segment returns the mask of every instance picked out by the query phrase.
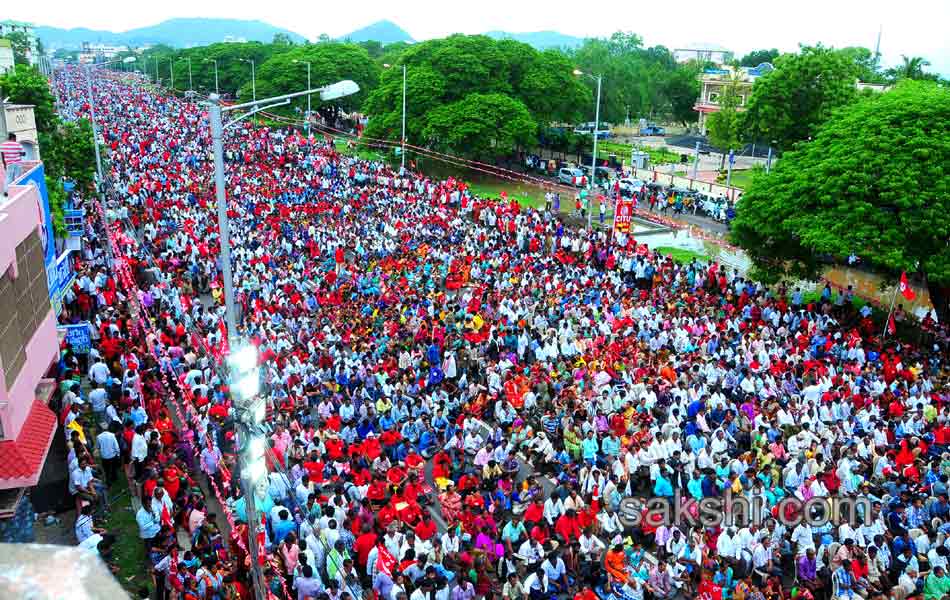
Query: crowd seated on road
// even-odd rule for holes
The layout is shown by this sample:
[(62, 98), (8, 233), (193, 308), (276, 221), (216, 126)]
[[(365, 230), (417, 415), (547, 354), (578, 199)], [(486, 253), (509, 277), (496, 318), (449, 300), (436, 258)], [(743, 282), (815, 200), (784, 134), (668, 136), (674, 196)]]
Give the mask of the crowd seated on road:
[[(109, 240), (93, 203), (77, 283), (67, 299), (64, 321), (91, 321), (95, 346), (87, 357), (64, 350), (63, 364), (79, 542), (113, 561), (114, 534), (100, 529), (107, 491), (125, 479), (140, 501), (136, 519), (156, 597), (195, 600), (250, 598), (252, 565), (260, 560), (268, 598), (333, 600), (554, 599), (723, 598), (729, 600), (840, 598), (943, 598), (950, 590), (947, 568), (950, 524), (950, 413), (945, 336), (919, 344), (884, 338), (879, 324), (834, 291), (810, 304), (785, 287), (769, 288), (714, 262), (675, 263), (626, 235), (571, 229), (551, 212), (474, 196), (460, 181), (441, 181), (341, 154), (322, 136), (244, 121), (227, 131), (224, 154), (240, 337), (257, 347), (267, 412), (267, 472), (250, 492), (264, 526), (251, 522), (240, 471), (234, 401), (225, 372), (224, 300), (207, 115), (203, 105), (174, 98), (130, 75), (98, 73), (93, 86), (111, 183)], [(758, 500), (757, 523), (658, 522), (649, 517), (632, 524), (627, 497), (698, 500), (728, 494)], [(839, 496), (871, 499), (856, 523), (795, 524), (783, 500)], [(82, 71), (64, 70), (56, 77), (63, 114), (76, 119), (89, 111)], [(250, 553), (254, 541), (265, 548), (262, 558)]]

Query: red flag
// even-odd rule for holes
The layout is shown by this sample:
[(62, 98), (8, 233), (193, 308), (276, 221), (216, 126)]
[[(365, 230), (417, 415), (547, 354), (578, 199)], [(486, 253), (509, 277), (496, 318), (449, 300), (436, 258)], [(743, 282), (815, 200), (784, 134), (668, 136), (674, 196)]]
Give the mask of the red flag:
[(378, 545), (378, 552), (376, 565), (376, 569), (391, 576), (394, 568), (398, 562), (396, 560), (383, 544)]
[(899, 286), (900, 293), (909, 301), (915, 300), (916, 295), (912, 288), (910, 287), (906, 272), (902, 272), (900, 281)]
[(258, 562), (260, 566), (264, 566), (266, 559), (265, 551), (266, 541), (265, 531), (266, 523), (266, 518), (262, 513), (261, 518), (261, 525), (257, 532)]
[(170, 527), (172, 526), (172, 520), (167, 505), (163, 504), (161, 516), (161, 523)]
[(887, 328), (887, 332), (892, 335), (896, 333), (896, 325), (895, 320), (893, 314), (891, 314), (888, 319)]
[(169, 577), (174, 579), (177, 575), (178, 571), (177, 563), (178, 565), (178, 555), (177, 548), (172, 548), (171, 553), (169, 568)]

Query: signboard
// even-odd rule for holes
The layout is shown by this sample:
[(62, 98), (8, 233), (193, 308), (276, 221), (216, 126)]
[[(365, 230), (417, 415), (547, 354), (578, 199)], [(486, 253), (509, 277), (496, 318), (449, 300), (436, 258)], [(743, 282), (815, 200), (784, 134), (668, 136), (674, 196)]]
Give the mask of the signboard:
[(614, 229), (616, 232), (629, 233), (633, 215), (633, 202), (630, 200), (620, 200), (617, 204), (614, 216)]
[(45, 181), (43, 165), (37, 164), (19, 179), (18, 184), (25, 185), (33, 184), (38, 190), (39, 201), (36, 207), (39, 222), (43, 225), (40, 235), (43, 246), (47, 271), (51, 270), (55, 265), (56, 258), (55, 253), (54, 232), (49, 204), (49, 197)]
[(82, 322), (78, 324), (62, 326), (58, 326), (57, 329), (64, 332), (66, 341), (75, 354), (87, 354), (91, 347), (90, 323), (86, 322)]
[(70, 257), (72, 250), (66, 250), (56, 260), (52, 269), (47, 268), (48, 285), (51, 303), (55, 315), (59, 315), (62, 309), (62, 301), (65, 294), (72, 285), (75, 278), (75, 274), (72, 269)]

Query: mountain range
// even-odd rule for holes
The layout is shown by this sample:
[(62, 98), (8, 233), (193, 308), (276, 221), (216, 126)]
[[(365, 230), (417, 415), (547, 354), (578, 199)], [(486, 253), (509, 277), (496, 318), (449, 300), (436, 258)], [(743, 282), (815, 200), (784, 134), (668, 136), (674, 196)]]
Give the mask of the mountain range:
[(42, 26), (36, 27), (36, 34), (49, 49), (79, 49), (83, 42), (99, 43), (111, 45), (124, 45), (133, 47), (149, 44), (165, 44), (175, 47), (185, 47), (205, 45), (223, 41), (227, 38), (242, 39), (249, 41), (271, 42), (275, 34), (281, 33), (288, 36), (295, 42), (306, 42), (306, 38), (296, 33), (256, 20), (189, 18), (177, 18), (164, 21), (156, 25), (119, 32), (83, 28), (65, 29)]
[[(205, 45), (223, 41), (227, 38), (251, 41), (271, 42), (276, 34), (284, 34), (296, 43), (308, 41), (305, 37), (294, 32), (257, 20), (220, 19), (216, 18), (177, 18), (167, 20), (155, 25), (119, 32), (81, 28), (66, 29), (43, 26), (36, 27), (36, 33), (48, 49), (78, 49), (85, 42), (134, 47), (149, 44), (165, 44), (175, 47), (187, 47)], [(538, 49), (557, 47), (578, 47), (584, 39), (551, 31), (514, 33), (501, 31), (491, 31), (484, 34), (495, 39), (512, 39), (526, 43)], [(357, 42), (373, 40), (386, 44), (398, 42), (415, 42), (410, 34), (391, 21), (381, 20), (337, 38)]]
[(349, 40), (354, 42), (373, 41), (380, 41), (383, 45), (398, 42), (407, 42), (412, 43), (414, 40), (407, 32), (393, 22), (386, 20), (381, 20), (372, 24), (354, 31), (340, 38), (342, 40)]
[(549, 48), (572, 48), (577, 47), (583, 44), (585, 39), (568, 35), (553, 31), (546, 31), (515, 33), (500, 31), (490, 31), (483, 34), (494, 39), (511, 39), (528, 44), (539, 50), (543, 50)]

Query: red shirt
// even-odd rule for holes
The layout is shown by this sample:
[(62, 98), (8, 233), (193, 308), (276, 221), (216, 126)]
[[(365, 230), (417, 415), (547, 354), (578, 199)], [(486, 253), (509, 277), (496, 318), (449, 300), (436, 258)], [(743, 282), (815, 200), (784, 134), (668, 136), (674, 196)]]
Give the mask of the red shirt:
[(428, 521), (424, 520), (420, 521), (418, 525), (415, 528), (415, 533), (418, 538), (426, 541), (430, 539), (436, 534), (437, 530), (435, 523), (430, 518)]

